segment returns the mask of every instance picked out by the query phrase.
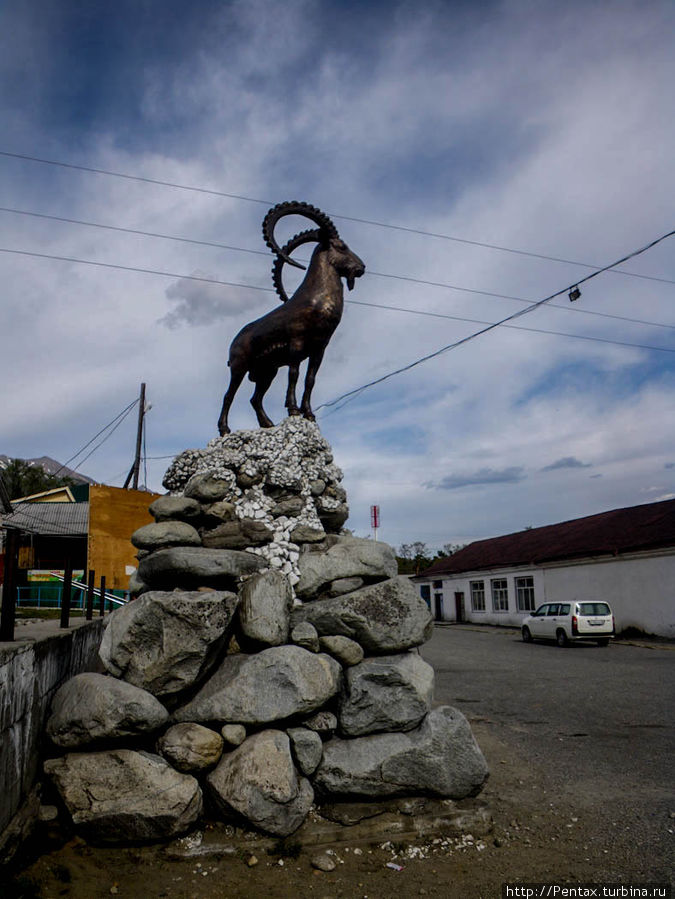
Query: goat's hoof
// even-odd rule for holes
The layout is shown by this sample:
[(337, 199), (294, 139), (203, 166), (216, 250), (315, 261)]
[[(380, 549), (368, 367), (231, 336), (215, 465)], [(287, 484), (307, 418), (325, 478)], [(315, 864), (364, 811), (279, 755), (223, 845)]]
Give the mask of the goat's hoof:
[(288, 416), (291, 417), (296, 417), (301, 415), (302, 414), (299, 408), (297, 407), (291, 407), (293, 408), (288, 408)]
[(224, 426), (220, 426), (218, 430), (219, 430), (219, 434), (221, 437), (225, 436), (231, 432), (229, 427), (226, 425)]
[(305, 412), (304, 411), (303, 416), (306, 420), (314, 422), (316, 420), (314, 415), (310, 410), (309, 412)]

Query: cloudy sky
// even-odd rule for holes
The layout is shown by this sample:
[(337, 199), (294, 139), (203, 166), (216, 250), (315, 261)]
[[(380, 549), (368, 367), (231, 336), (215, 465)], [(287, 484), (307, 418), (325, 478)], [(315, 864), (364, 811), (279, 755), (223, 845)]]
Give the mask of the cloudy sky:
[[(163, 0), (9, 0), (0, 11), (0, 204), (0, 343), (3, 377), (0, 453), (22, 457), (48, 455), (64, 463), (129, 405), (147, 382), (147, 484), (158, 490), (171, 455), (215, 437), (230, 340), (243, 325), (276, 306), (260, 224), (271, 203), (303, 199), (331, 214), (344, 239), (366, 263), (320, 371), (313, 399), (320, 425), (343, 469), (356, 533), (369, 533), (369, 504), (381, 505), (381, 538), (395, 545), (419, 539), (434, 547), (675, 496), (675, 237), (583, 285), (576, 304), (564, 293), (543, 307), (334, 405), (323, 405), (565, 288), (675, 228), (673, 4), (667, 0), (414, 2)], [(136, 409), (80, 468), (105, 483), (121, 486), (133, 459)], [(254, 426), (247, 381), (232, 408), (232, 427)], [(283, 374), (265, 400), (272, 419), (283, 417)]]

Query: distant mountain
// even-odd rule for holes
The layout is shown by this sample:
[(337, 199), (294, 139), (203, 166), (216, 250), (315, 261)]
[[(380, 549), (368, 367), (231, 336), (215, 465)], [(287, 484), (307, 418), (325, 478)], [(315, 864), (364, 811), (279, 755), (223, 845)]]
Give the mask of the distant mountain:
[[(78, 484), (95, 484), (99, 482), (67, 467), (63, 467), (58, 461), (46, 456), (23, 460), (30, 465), (42, 468), (48, 474), (53, 475), (57, 474), (62, 477), (68, 477)], [(0, 454), (0, 469), (4, 469), (11, 460), (12, 457)]]

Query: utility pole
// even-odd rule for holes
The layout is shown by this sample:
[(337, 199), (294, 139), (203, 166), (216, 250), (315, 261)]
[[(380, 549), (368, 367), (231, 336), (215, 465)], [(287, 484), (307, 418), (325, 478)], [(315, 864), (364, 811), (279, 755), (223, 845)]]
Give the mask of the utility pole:
[(134, 462), (123, 486), (125, 490), (128, 486), (132, 481), (132, 489), (137, 490), (139, 477), (141, 453), (145, 410), (145, 394), (146, 384), (142, 382), (140, 392), (139, 407), (136, 448)]

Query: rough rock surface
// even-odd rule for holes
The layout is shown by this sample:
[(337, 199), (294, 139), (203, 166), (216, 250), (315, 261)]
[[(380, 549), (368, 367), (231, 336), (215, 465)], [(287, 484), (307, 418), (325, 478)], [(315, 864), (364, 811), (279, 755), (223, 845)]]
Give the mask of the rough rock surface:
[[(252, 518), (269, 531), (272, 540), (252, 547), (265, 561), (267, 566), (280, 570), (294, 585), (299, 579), (298, 564), (301, 544), (322, 540), (328, 529), (339, 530), (348, 514), (345, 491), (339, 486), (343, 474), (334, 463), (331, 449), (316, 424), (299, 417), (290, 417), (275, 427), (250, 431), (239, 431), (211, 441), (205, 449), (186, 451), (177, 457), (165, 475), (164, 484), (173, 494), (184, 489), (185, 495), (203, 503), (224, 501), (234, 507), (234, 515), (224, 520), (236, 523)], [(204, 546), (219, 538), (202, 529)]]
[(213, 586), (236, 587), (237, 577), (251, 574), (263, 567), (261, 559), (252, 553), (233, 550), (217, 549), (196, 547), (176, 547), (157, 550), (139, 561), (138, 575), (144, 583), (155, 589), (167, 589), (178, 587), (187, 589), (204, 585)]
[(318, 652), (320, 648), (320, 643), (318, 633), (315, 627), (308, 622), (302, 621), (293, 628), (290, 635), (291, 642), (307, 649), (312, 652)]
[(238, 601), (236, 595), (228, 592), (170, 592), (150, 591), (112, 613), (105, 631), (99, 652), (103, 664), (110, 673), (157, 696), (173, 695), (191, 687), (207, 674), (225, 645)]
[(271, 646), (287, 643), (291, 609), (293, 604), (293, 592), (288, 579), (278, 572), (270, 569), (270, 571), (252, 576), (243, 585), (240, 592), (239, 623), (243, 635), (251, 640)]
[(341, 665), (328, 655), (312, 653), (298, 646), (286, 645), (267, 649), (253, 655), (240, 654), (226, 657), (218, 669), (192, 700), (174, 712), (174, 719), (178, 721), (223, 722), (261, 725), (300, 715), (310, 714), (321, 707), (340, 690), (342, 677)]
[(235, 724), (227, 724), (222, 727), (221, 732), (223, 739), (228, 746), (238, 746), (242, 744), (247, 737), (246, 729), (243, 725)]
[(291, 742), (292, 753), (296, 763), (302, 774), (308, 776), (314, 773), (321, 760), (323, 749), (323, 743), (318, 733), (304, 727), (288, 728), (287, 733)]
[(63, 684), (55, 695), (46, 728), (47, 734), (56, 745), (69, 749), (88, 746), (99, 741), (132, 737), (156, 731), (168, 721), (168, 713), (162, 704), (151, 694), (128, 683), (98, 673), (82, 673)]
[(457, 799), (478, 793), (488, 774), (487, 765), (465, 718), (456, 708), (442, 706), (432, 710), (417, 729), (404, 733), (387, 733), (350, 739), (334, 738), (325, 744), (322, 761), (314, 776), (314, 784), (322, 793), (374, 797), (422, 793)]
[(217, 768), (206, 778), (210, 797), (226, 811), (234, 810), (255, 826), (269, 833), (285, 837), (294, 832), (304, 820), (313, 800), (313, 790), (308, 780), (298, 776), (293, 763), (288, 736), (284, 732), (276, 730), (265, 730), (250, 737), (237, 749), (223, 757)]
[(355, 641), (347, 637), (339, 635), (333, 636), (326, 636), (319, 638), (319, 644), (321, 649), (331, 655), (345, 667), (357, 665), (364, 659), (364, 652), (361, 646)]
[(384, 731), (406, 731), (416, 727), (430, 710), (433, 697), (434, 681), (434, 669), (415, 652), (400, 655), (382, 656), (368, 659), (345, 672), (345, 686), (338, 708), (339, 729), (343, 735), (354, 737)]
[(299, 559), (300, 580), (294, 589), (300, 598), (308, 597), (319, 592), (326, 585), (336, 580), (355, 577), (381, 580), (394, 577), (398, 570), (396, 559), (393, 550), (386, 544), (365, 539), (352, 537), (341, 537), (338, 542), (328, 547), (325, 552), (303, 553)]
[(173, 767), (182, 772), (201, 771), (215, 766), (220, 759), (223, 751), (224, 741), (220, 734), (199, 724), (193, 723), (181, 723), (170, 727), (157, 743), (157, 751), (171, 763)]
[(152, 503), (149, 509), (150, 514), (154, 517), (156, 522), (171, 520), (187, 521), (189, 522), (199, 518), (202, 512), (202, 507), (196, 500), (182, 496), (176, 496), (166, 495), (160, 497)]
[(134, 532), (131, 537), (132, 544), (137, 548), (151, 551), (172, 546), (201, 546), (201, 539), (197, 530), (188, 522), (173, 520), (166, 520), (145, 525)]
[(302, 621), (308, 621), (315, 626), (320, 635), (343, 635), (354, 639), (368, 652), (379, 654), (399, 652), (421, 644), (431, 637), (433, 622), (429, 609), (407, 577), (401, 576), (364, 587), (352, 593), (307, 603), (293, 611), (291, 618), (292, 628)]
[(56, 786), (76, 826), (83, 827), (88, 839), (94, 842), (111, 843), (160, 840), (179, 835), (194, 825), (202, 811), (202, 794), (197, 780), (189, 775), (179, 773), (160, 757), (149, 753), (120, 749), (94, 753), (72, 753), (60, 758), (46, 761), (44, 767)]
[[(127, 741), (120, 753), (84, 753), (48, 763), (56, 780), (68, 768), (67, 799), (77, 820), (88, 820), (80, 808), (95, 807), (93, 836), (112, 841), (159, 838), (189, 826), (202, 806), (197, 780), (180, 772), (190, 771), (209, 784), (210, 810), (241, 817), (250, 825), (284, 837), (295, 830), (308, 815), (315, 783), (326, 797), (374, 798), (425, 793), (461, 798), (479, 790), (487, 769), (464, 718), (450, 707), (431, 711), (433, 672), (413, 649), (432, 636), (432, 616), (408, 578), (396, 576), (396, 560), (390, 547), (339, 533), (348, 513), (347, 497), (330, 448), (315, 423), (291, 417), (276, 427), (232, 434), (176, 457), (163, 482), (174, 494), (157, 499), (150, 507), (156, 521), (133, 534), (139, 566), (129, 586), (142, 597), (111, 614), (100, 658), (113, 677), (97, 677), (109, 690), (83, 690), (77, 680), (56, 701), (50, 727), (66, 749), (80, 741)], [(163, 757), (128, 750), (153, 744)], [(176, 794), (153, 804), (155, 795)]]

